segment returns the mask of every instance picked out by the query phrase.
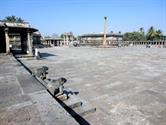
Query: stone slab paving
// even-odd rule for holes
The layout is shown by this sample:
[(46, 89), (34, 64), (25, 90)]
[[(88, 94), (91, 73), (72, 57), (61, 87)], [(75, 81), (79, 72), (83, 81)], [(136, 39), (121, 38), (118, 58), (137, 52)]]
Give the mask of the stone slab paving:
[(16, 61), (14, 57), (10, 56), (6, 56), (0, 55), (0, 125), (76, 125), (78, 124), (60, 105), (43, 87), (37, 80), (28, 73), (22, 65)]
[(166, 125), (166, 48), (146, 48), (143, 46), (137, 47), (115, 48), (103, 48), (81, 47), (75, 48), (57, 47), (40, 49), (41, 54), (46, 53), (52, 56), (46, 56), (41, 60), (22, 60), (26, 65), (32, 69), (45, 65), (49, 67), (49, 72), (48, 77), (65, 77), (69, 80), (65, 86), (73, 89), (79, 92), (80, 97), (96, 107), (97, 109), (96, 113), (91, 114), (84, 117), (92, 124), (97, 125), (162, 125)]

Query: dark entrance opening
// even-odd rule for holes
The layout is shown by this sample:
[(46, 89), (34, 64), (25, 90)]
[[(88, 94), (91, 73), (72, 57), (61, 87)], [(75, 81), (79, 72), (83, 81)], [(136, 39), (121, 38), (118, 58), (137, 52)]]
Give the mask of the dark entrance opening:
[(5, 34), (4, 30), (0, 30), (0, 53), (6, 53), (6, 43)]
[[(27, 30), (22, 28), (9, 28), (9, 32), (10, 42), (9, 42), (12, 46), (12, 52), (14, 55), (19, 54), (26, 54), (28, 48), (27, 47)], [(16, 39), (13, 39), (14, 38)]]

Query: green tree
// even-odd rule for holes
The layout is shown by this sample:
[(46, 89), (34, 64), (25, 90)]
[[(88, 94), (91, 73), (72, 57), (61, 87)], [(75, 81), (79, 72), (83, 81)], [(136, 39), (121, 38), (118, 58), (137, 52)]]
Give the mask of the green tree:
[(148, 31), (146, 36), (147, 40), (155, 40), (157, 34), (153, 26), (151, 26)]
[(145, 31), (144, 33), (144, 28), (142, 27), (139, 29), (142, 37), (141, 40), (145, 41), (146, 40)]
[(123, 40), (128, 41), (143, 41), (145, 38), (143, 34), (139, 32), (128, 32), (124, 34), (123, 39)]
[(142, 26), (140, 29), (141, 34), (142, 33), (144, 33), (144, 28)]
[(121, 34), (121, 31), (119, 31), (118, 34)]
[(159, 40), (163, 39), (163, 34), (161, 30), (159, 29), (160, 30), (155, 30), (153, 26), (151, 26), (148, 31), (146, 35), (145, 34), (143, 27), (142, 26), (139, 30), (139, 32), (128, 32), (123, 35), (123, 40), (128, 41), (138, 41), (153, 40)]
[(155, 30), (153, 26), (151, 26), (148, 31), (146, 36), (147, 38), (147, 40), (153, 40), (151, 41), (156, 40), (160, 40), (162, 38), (163, 34), (161, 30), (159, 29), (160, 30)]
[(60, 38), (64, 38), (64, 34), (62, 34), (61, 33)]
[(157, 33), (156, 38), (157, 40), (161, 40), (161, 39), (163, 35), (162, 31), (160, 29), (156, 31), (156, 35)]
[(5, 17), (4, 21), (13, 22), (19, 23), (23, 23), (24, 21), (22, 18), (18, 17), (11, 15), (13, 16), (9, 16)]

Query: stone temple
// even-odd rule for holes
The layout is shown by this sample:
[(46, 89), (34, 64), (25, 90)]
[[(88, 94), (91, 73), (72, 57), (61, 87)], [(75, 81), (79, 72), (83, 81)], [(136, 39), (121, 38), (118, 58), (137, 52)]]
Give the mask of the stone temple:
[(33, 33), (37, 31), (39, 31), (38, 30), (30, 26), (30, 24), (25, 22), (23, 23), (17, 23), (4, 21), (0, 21), (0, 36), (1, 34), (0, 40), (1, 44), (0, 49), (0, 53), (9, 53), (10, 51), (10, 47), (12, 47), (12, 49), (20, 53), (24, 53), (27, 54), (32, 55), (32, 47)]
[[(68, 33), (64, 34), (64, 39), (60, 38), (51, 38), (51, 37), (43, 39), (43, 44), (41, 48), (39, 46), (38, 50), (40, 57), (39, 59), (32, 56), (34, 44), (40, 44), (40, 33), (37, 33), (37, 29), (30, 26), (29, 23), (19, 23), (0, 21), (0, 125), (64, 125), (141, 125), (166, 125), (166, 56), (166, 52), (164, 46), (166, 41), (144, 41), (127, 41), (127, 44), (123, 42), (121, 33), (117, 34), (110, 33), (106, 34), (106, 29), (104, 34), (85, 34), (80, 37), (80, 45), (76, 47), (68, 45), (74, 40), (73, 34)], [(54, 89), (48, 89), (54, 87), (57, 89), (53, 84), (46, 84), (50, 82), (56, 83), (56, 79), (64, 77), (67, 81), (63, 89), (68, 98), (59, 98), (54, 95), (55, 93)], [(39, 77), (33, 73), (36, 71), (41, 71), (43, 66), (47, 66), (48, 70), (44, 77)], [(18, 56), (10, 54), (12, 52), (29, 55), (30, 56)], [(96, 47), (102, 43), (104, 47), (98, 47)], [(115, 47), (105, 47), (105, 44)], [(123, 46), (117, 46), (120, 44), (126, 44)], [(146, 47), (146, 45), (151, 45), (151, 47)], [(103, 40), (103, 36), (105, 36), (105, 40)], [(82, 47), (81, 44), (86, 46)]]

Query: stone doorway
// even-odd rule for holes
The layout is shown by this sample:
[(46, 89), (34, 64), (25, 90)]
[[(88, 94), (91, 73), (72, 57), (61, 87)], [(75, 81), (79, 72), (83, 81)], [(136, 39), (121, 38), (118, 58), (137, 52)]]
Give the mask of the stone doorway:
[(5, 34), (3, 30), (0, 30), (0, 53), (6, 53), (6, 47)]

